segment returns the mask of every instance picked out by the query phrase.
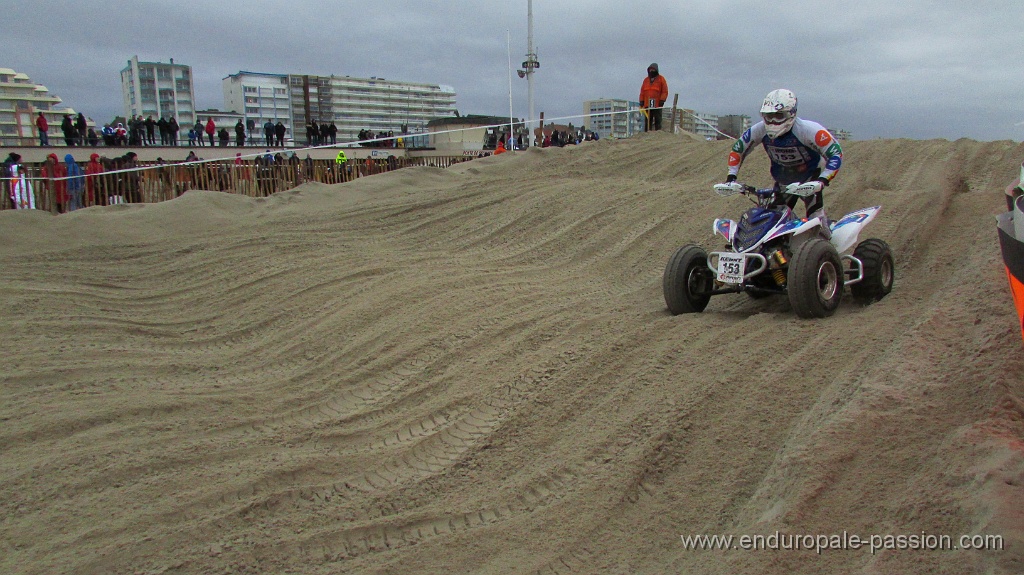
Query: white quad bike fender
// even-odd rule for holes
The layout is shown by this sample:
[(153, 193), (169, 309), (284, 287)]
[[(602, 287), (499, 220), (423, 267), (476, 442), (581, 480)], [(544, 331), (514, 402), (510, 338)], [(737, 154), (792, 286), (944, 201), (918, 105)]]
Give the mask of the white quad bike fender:
[(830, 241), (839, 253), (843, 253), (857, 244), (860, 231), (877, 215), (882, 206), (874, 206), (852, 212), (844, 216), (830, 226), (832, 236)]
[(791, 223), (791, 227), (785, 230), (779, 230), (783, 233), (775, 234), (772, 238), (788, 234), (793, 236), (789, 240), (789, 248), (791, 253), (795, 253), (798, 249), (806, 240), (817, 237), (822, 237), (822, 234), (817, 231), (825, 225), (820, 217), (814, 217), (805, 221), (797, 220)]
[(733, 220), (720, 218), (714, 220), (713, 227), (713, 232), (723, 236), (731, 246), (733, 238), (738, 227), (737, 223)]

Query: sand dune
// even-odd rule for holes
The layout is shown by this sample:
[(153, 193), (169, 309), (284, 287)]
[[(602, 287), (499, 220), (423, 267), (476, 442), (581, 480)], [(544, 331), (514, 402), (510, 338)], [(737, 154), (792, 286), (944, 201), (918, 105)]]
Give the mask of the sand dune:
[[(715, 297), (703, 314), (673, 317), (664, 309), (660, 275), (669, 256), (683, 242), (716, 247), (710, 221), (740, 214), (746, 200), (714, 196), (709, 187), (724, 176), (728, 144), (653, 133), (635, 138), (475, 160), (447, 170), (414, 167), (337, 186), (311, 184), (264, 199), (197, 191), (158, 205), (92, 208), (57, 217), (42, 213), (0, 212), (0, 337), (4, 343), (0, 406), (0, 572), (13, 574), (94, 573), (375, 573), (884, 574), (1024, 573), (1024, 353), (1001, 265), (993, 216), (1006, 207), (1000, 192), (1024, 156), (1024, 146), (1010, 142), (878, 140), (848, 143), (843, 170), (825, 195), (832, 215), (879, 203), (884, 209), (863, 235), (884, 238), (895, 250), (897, 279), (892, 295), (869, 308), (846, 303), (828, 320), (798, 320), (782, 298)], [(684, 548), (681, 535), (792, 534), (1001, 535), (1002, 551), (703, 551)], [(756, 182), (768, 165), (757, 151), (741, 174)]]

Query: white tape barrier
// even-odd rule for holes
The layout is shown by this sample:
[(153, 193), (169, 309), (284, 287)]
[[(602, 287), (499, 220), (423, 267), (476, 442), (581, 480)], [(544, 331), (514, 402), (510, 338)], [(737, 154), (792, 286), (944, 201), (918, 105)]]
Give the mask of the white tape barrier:
[[(406, 134), (316, 146), (310, 146), (299, 148), (292, 148), (282, 151), (272, 152), (271, 156), (280, 153), (298, 153), (311, 150), (357, 146), (366, 143), (376, 143), (404, 138), (410, 138), (453, 133), (474, 130), (504, 127), (511, 125), (506, 123), (438, 131), (432, 131), (428, 133)], [(144, 171), (170, 167), (177, 167), (199, 165), (208, 163), (232, 161), (233, 157), (217, 159), (176, 162), (172, 164), (143, 166), (135, 168), (105, 171), (101, 175), (109, 175)], [(635, 109), (626, 111), (612, 112), (605, 112), (550, 118), (545, 118), (544, 123), (553, 123), (572, 119), (621, 114), (635, 114), (641, 112)], [(724, 136), (735, 139), (693, 114), (686, 113), (695, 120), (704, 124)], [(70, 180), (76, 177), (87, 177), (79, 176), (52, 178), (31, 177), (27, 179), (39, 181), (55, 181)], [(234, 158), (245, 159), (263, 157), (269, 153), (267, 152), (245, 154)], [(537, 123), (539, 128), (539, 120), (533, 121), (522, 121), (518, 124), (528, 124)], [(671, 107), (663, 106), (655, 109), (665, 110)], [(11, 176), (5, 173), (5, 179)], [(676, 109), (681, 113), (686, 110)]]

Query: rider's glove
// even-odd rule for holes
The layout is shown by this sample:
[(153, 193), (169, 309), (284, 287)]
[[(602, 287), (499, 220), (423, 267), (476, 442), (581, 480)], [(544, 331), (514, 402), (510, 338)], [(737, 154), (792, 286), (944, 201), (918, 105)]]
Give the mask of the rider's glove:
[(800, 184), (792, 184), (787, 187), (787, 191), (792, 194), (802, 197), (809, 197), (821, 192), (828, 183), (824, 178), (818, 178), (818, 179)]
[(726, 179), (726, 183), (731, 183), (737, 180), (737, 176), (734, 174), (729, 174)]

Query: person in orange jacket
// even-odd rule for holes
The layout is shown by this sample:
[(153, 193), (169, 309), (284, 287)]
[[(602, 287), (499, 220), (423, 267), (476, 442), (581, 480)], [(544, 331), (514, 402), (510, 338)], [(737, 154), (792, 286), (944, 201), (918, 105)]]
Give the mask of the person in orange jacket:
[(639, 96), (642, 109), (646, 110), (645, 131), (660, 130), (662, 126), (662, 108), (667, 100), (668, 96), (667, 82), (664, 77), (660, 75), (657, 63), (653, 63), (647, 68), (648, 76), (643, 82)]

